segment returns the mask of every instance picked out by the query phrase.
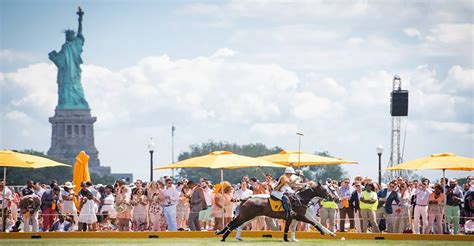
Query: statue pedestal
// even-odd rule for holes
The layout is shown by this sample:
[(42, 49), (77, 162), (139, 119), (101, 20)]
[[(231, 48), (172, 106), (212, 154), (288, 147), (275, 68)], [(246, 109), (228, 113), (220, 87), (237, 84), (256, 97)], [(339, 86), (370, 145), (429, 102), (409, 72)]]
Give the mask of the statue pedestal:
[(104, 167), (100, 166), (100, 161), (98, 157), (98, 152), (94, 142), (94, 129), (93, 125), (96, 121), (96, 117), (92, 117), (89, 109), (56, 109), (54, 116), (49, 118), (49, 121), (52, 125), (52, 129), (51, 146), (47, 153), (51, 157), (55, 158), (71, 165), (73, 165), (76, 157), (80, 151), (85, 151), (90, 156), (89, 163), (89, 167), (90, 171), (101, 175), (110, 175), (110, 167)]

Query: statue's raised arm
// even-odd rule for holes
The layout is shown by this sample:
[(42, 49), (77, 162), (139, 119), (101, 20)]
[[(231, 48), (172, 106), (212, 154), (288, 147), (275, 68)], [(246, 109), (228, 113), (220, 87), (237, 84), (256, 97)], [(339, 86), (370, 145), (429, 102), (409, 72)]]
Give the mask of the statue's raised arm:
[(80, 5), (78, 8), (77, 15), (79, 16), (78, 21), (78, 36), (79, 34), (82, 35), (82, 20), (84, 13), (85, 12), (81, 9)]

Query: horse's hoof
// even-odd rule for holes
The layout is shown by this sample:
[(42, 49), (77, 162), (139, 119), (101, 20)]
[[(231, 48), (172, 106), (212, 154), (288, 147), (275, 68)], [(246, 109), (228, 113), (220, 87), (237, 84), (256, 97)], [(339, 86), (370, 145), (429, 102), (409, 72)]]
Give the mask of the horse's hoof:
[(219, 235), (220, 234), (219, 231), (215, 231), (214, 234), (215, 235)]
[(288, 242), (290, 241), (286, 238), (284, 238), (285, 243), (286, 242)]
[(299, 242), (299, 240), (295, 239), (291, 239), (291, 242)]
[(331, 236), (334, 237), (336, 236), (336, 234), (332, 232), (328, 234)]
[(240, 238), (236, 238), (236, 240), (241, 241), (242, 241), (244, 240)]
[(225, 239), (222, 239), (219, 241), (224, 242), (225, 242)]

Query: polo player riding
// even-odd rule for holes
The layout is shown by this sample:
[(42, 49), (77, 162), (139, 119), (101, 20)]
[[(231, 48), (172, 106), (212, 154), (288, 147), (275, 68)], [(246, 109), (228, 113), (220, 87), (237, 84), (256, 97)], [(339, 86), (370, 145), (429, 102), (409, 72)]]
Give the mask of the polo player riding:
[(271, 197), (272, 197), (278, 200), (282, 201), (282, 205), (285, 212), (286, 218), (288, 220), (289, 220), (294, 216), (296, 215), (294, 211), (293, 211), (291, 207), (291, 203), (287, 195), (287, 194), (291, 194), (295, 192), (294, 191), (290, 186), (291, 180), (291, 176), (296, 173), (294, 169), (291, 167), (287, 167), (284, 174), (278, 179), (278, 182), (271, 193)]

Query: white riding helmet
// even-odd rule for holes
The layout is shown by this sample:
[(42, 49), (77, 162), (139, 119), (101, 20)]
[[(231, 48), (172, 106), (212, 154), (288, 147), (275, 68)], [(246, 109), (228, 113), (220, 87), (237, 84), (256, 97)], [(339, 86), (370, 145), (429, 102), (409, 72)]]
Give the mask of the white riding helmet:
[(294, 169), (291, 167), (287, 167), (285, 170), (285, 174), (295, 174), (296, 173)]

